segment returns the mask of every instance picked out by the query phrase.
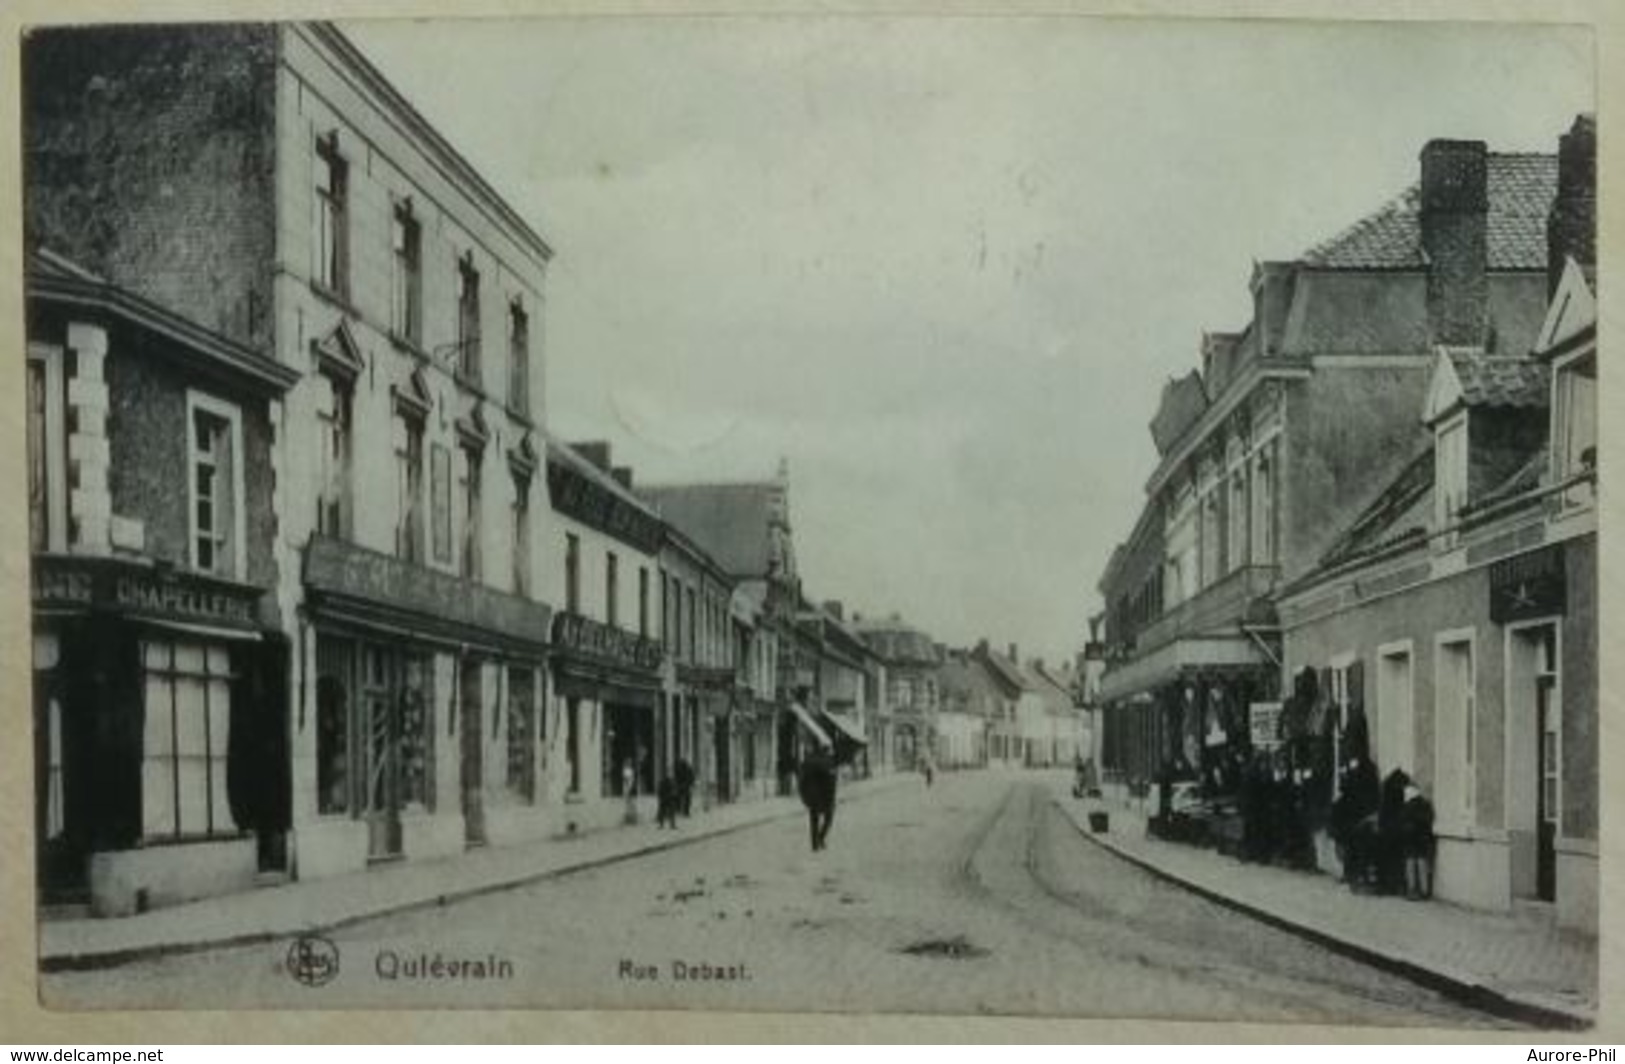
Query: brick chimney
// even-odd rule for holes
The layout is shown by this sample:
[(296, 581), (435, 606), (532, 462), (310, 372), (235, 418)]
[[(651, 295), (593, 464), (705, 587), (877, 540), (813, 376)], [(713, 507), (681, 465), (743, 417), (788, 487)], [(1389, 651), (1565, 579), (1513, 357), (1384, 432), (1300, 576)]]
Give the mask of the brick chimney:
[(1566, 259), (1572, 258), (1583, 267), (1595, 266), (1596, 172), (1595, 120), (1593, 115), (1580, 115), (1559, 141), (1557, 191), (1547, 224), (1548, 256), (1548, 297), (1555, 291)]
[(623, 487), (630, 491), (633, 487), (633, 472), (631, 468), (626, 466), (616, 466), (611, 469), (611, 476)]
[(1487, 149), (1482, 141), (1432, 140), (1421, 152), (1421, 202), (1420, 221), (1422, 248), (1428, 264), (1427, 303), (1431, 343), (1472, 346), (1483, 345), (1487, 334)]
[(823, 604), (824, 610), (838, 620), (844, 620), (844, 608), (843, 603), (837, 600), (826, 600)]
[(593, 465), (606, 473), (611, 472), (611, 444), (607, 441), (584, 441), (571, 444), (571, 448)]

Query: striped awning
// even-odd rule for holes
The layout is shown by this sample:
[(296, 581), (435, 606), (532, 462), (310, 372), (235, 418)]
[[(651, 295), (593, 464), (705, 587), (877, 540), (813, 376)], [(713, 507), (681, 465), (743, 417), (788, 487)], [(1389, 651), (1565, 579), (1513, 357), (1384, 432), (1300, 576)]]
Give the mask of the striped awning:
[(832, 739), (807, 708), (796, 702), (790, 702), (789, 707), (802, 726), (810, 732), (818, 742), (827, 747), (833, 747), (834, 743)]

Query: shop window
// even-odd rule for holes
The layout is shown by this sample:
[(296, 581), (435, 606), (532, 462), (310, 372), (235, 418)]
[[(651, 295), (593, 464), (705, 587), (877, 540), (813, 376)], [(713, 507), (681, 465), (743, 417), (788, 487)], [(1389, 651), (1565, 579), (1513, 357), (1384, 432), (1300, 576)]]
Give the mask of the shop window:
[(317, 643), (316, 730), (317, 812), (324, 815), (345, 813), (351, 808), (350, 752), (351, 698), (353, 679), (353, 644), (320, 636)]
[(420, 563), (424, 562), (423, 524), (423, 422), (405, 413), (397, 413), (393, 425), (397, 494), (396, 555), (409, 562)]
[(240, 422), (236, 408), (193, 392), (188, 397), (190, 431), (192, 566), (200, 571), (226, 577), (240, 577), (244, 521), (242, 512), (243, 480), (240, 458), (241, 446)]
[(517, 667), (508, 669), (507, 758), (506, 786), (514, 796), (527, 803), (533, 800), (535, 795), (535, 722), (536, 716), (535, 671), (528, 667)]
[(574, 614), (580, 612), (580, 539), (575, 533), (566, 533), (565, 568), (565, 599), (567, 612)]
[(318, 411), (318, 477), (317, 530), (320, 534), (340, 538), (348, 537), (351, 501), (351, 482), (353, 393), (348, 383), (323, 374), (319, 379), (321, 387)]
[(432, 714), (433, 696), (432, 661), (427, 654), (410, 654), (401, 659), (398, 744), (400, 771), (401, 805), (432, 810), (434, 805), (433, 782), (433, 739)]
[(391, 327), (396, 336), (417, 345), (422, 343), (421, 326), (422, 272), (421, 249), (421, 226), (414, 213), (412, 204), (408, 199), (395, 203), (392, 214), (392, 274)]
[(476, 448), (463, 448), (462, 475), (459, 486), (463, 533), (460, 554), (460, 571), (467, 579), (478, 580), (481, 575), (481, 502), (482, 456)]
[(478, 385), (480, 378), (481, 346), (480, 315), (480, 275), (470, 254), (463, 257), (458, 263), (459, 283), (457, 328), (457, 377), (465, 382)]
[(229, 656), (225, 648), (197, 643), (142, 642), (141, 649), (144, 674), (144, 732), (142, 770), (142, 820), (144, 836), (153, 840), (232, 834), (237, 831), (227, 800), (226, 769), (231, 703), (231, 674)]
[(528, 596), (530, 591), (531, 556), (530, 501), (530, 477), (516, 472), (514, 476), (514, 499), (511, 512), (512, 556), (513, 564), (512, 585), (515, 595)]
[(319, 139), (317, 146), (315, 188), (317, 203), (316, 218), (314, 279), (318, 285), (339, 296), (348, 296), (348, 165), (339, 151), (337, 133)]
[(67, 549), (67, 520), (65, 398), (60, 350), (39, 345), (29, 345), (27, 364), (27, 443), (30, 537), (31, 550), (62, 552)]
[(529, 317), (521, 301), (516, 298), (509, 306), (509, 377), (508, 394), (510, 407), (522, 415), (528, 415), (531, 409), (529, 364), (530, 360)]
[(618, 555), (612, 551), (606, 554), (605, 583), (605, 622), (612, 627), (618, 625)]
[(565, 741), (568, 778), (568, 794), (579, 795), (581, 791), (581, 759), (582, 750), (581, 735), (580, 702), (575, 698), (569, 698), (566, 703), (565, 726)]

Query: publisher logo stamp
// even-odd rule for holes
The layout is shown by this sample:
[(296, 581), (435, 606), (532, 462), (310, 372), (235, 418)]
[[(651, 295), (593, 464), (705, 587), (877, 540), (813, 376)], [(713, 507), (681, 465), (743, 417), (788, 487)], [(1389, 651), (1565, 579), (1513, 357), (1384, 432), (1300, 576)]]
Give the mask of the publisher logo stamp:
[(308, 987), (320, 987), (335, 978), (339, 970), (339, 952), (336, 944), (321, 935), (301, 935), (289, 947), (285, 964), (289, 973), (294, 980)]

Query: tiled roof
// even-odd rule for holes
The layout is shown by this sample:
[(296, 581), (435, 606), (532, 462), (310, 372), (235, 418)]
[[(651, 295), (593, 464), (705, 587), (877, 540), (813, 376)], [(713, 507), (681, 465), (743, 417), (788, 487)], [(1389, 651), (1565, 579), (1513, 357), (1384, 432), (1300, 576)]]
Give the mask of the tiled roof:
[(1451, 350), (1450, 357), (1462, 390), (1462, 401), (1467, 407), (1483, 406), (1502, 407), (1545, 408), (1549, 401), (1547, 367), (1542, 363), (1525, 357), (1491, 356), (1475, 350)]
[(644, 513), (652, 513), (647, 503), (629, 490), (611, 475), (600, 468), (569, 444), (549, 436), (546, 441), (548, 457), (572, 468), (607, 491)]
[[(1546, 219), (1555, 194), (1557, 167), (1555, 155), (1533, 153), (1492, 153), (1487, 156), (1487, 260), (1489, 268), (1499, 270), (1544, 270), (1546, 266)], [(1337, 235), (1307, 251), (1301, 258), (1306, 265), (1331, 269), (1394, 269), (1421, 268), (1425, 263), (1420, 240), (1420, 186), (1415, 185)]]

